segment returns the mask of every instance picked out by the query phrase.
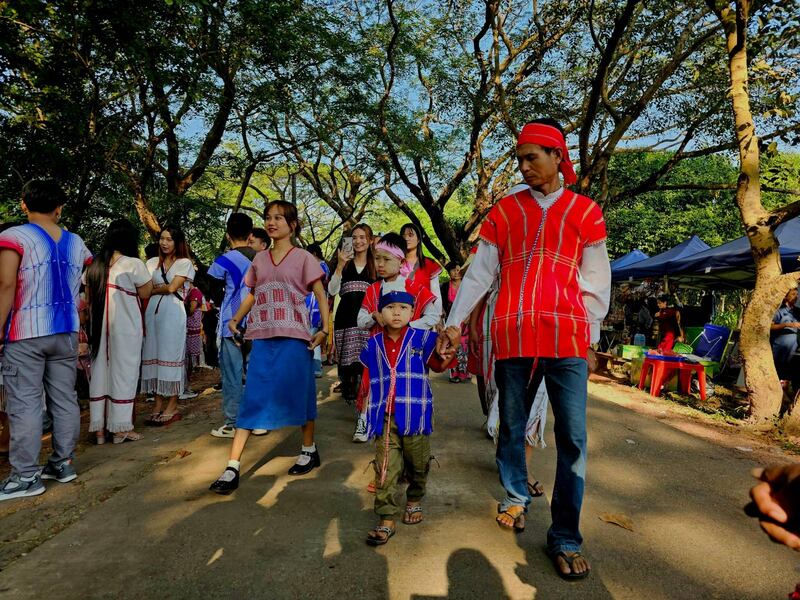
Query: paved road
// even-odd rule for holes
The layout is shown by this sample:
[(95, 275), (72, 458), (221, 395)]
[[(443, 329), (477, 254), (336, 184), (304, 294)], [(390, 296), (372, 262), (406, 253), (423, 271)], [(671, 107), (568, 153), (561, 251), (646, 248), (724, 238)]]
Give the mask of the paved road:
[[(365, 532), (374, 523), (368, 492), (370, 447), (349, 442), (353, 415), (338, 397), (320, 391), (319, 446), (324, 466), (303, 479), (285, 476), (299, 444), (299, 432), (286, 430), (253, 439), (244, 456), (242, 487), (231, 497), (218, 497), (205, 490), (225, 464), (229, 444), (206, 434), (216, 419), (202, 412), (135, 444), (87, 448), (79, 458), (83, 487), (110, 486), (105, 496), (84, 506), (72, 524), (6, 567), (0, 574), (0, 598), (42, 598), (56, 592), (59, 598), (417, 598), (693, 598), (784, 598), (800, 577), (798, 556), (769, 542), (741, 511), (754, 457), (689, 435), (647, 416), (595, 398), (589, 399), (590, 459), (582, 528), (595, 573), (584, 583), (566, 583), (557, 578), (543, 552), (549, 513), (546, 497), (534, 501), (525, 533), (516, 536), (498, 528), (493, 519), (499, 491), (491, 445), (479, 431), (482, 420), (473, 384), (452, 385), (437, 377), (434, 388), (438, 404), (433, 447), (441, 467), (432, 469), (423, 525), (401, 526), (389, 544), (377, 550), (363, 544)], [(82, 489), (74, 485), (52, 486), (35, 506), (45, 518)], [(549, 493), (552, 489), (555, 455), (551, 432), (547, 448), (536, 453), (532, 464)], [(600, 520), (603, 514), (624, 515), (632, 521), (633, 532)], [(320, 390), (328, 390), (333, 378), (320, 379)], [(26, 506), (2, 519), (19, 519)]]

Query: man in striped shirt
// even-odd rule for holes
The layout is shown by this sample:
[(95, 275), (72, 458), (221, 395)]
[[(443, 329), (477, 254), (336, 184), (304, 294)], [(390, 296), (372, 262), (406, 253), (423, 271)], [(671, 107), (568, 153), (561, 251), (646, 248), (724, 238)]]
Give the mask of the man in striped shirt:
[(558, 574), (567, 579), (581, 579), (590, 573), (589, 563), (580, 553), (582, 539), (579, 529), (586, 460), (586, 412), (588, 363), (594, 359), (589, 345), (599, 339), (599, 326), (608, 309), (610, 293), (610, 269), (605, 245), (606, 233), (602, 212), (592, 200), (564, 188), (577, 180), (569, 158), (562, 128), (553, 119), (541, 119), (527, 124), (520, 133), (515, 153), (526, 185), (516, 187), (490, 210), (481, 229), (479, 248), (457, 294), (447, 321), (447, 335), (454, 348), (460, 341), (460, 326), (498, 277), (500, 283), (491, 329), (496, 362), (495, 372), (499, 395), (500, 423), (496, 460), (506, 496), (500, 506), (497, 521), (501, 526), (521, 530), (524, 526), (524, 515), (530, 502), (525, 455), (525, 427), (531, 405), (542, 378), (546, 384), (554, 414), (557, 455), (557, 470), (551, 510), (553, 522), (547, 534), (548, 550)]
[[(10, 228), (0, 234), (0, 343), (4, 344), (2, 375), (7, 394), (7, 406), (11, 430), (10, 461), (13, 472), (0, 485), (0, 501), (41, 494), (45, 491), (41, 479), (54, 479), (65, 484), (77, 477), (72, 461), (73, 451), (79, 435), (80, 413), (75, 390), (79, 323), (78, 296), (82, 271), (91, 261), (91, 255), (80, 237), (58, 226), (66, 196), (54, 180), (33, 180), (23, 187), (22, 208), (28, 217), (28, 224)], [(41, 472), (38, 459), (41, 446), (42, 400), (45, 391), (53, 421), (53, 453)]]

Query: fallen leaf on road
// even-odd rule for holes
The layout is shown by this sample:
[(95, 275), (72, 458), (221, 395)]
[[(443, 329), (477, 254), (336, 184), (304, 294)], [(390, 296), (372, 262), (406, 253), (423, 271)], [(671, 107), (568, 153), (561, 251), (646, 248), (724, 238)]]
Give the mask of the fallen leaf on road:
[(748, 447), (736, 446), (735, 448), (740, 451), (745, 452), (752, 452), (753, 450), (752, 448)]
[(626, 439), (626, 442), (631, 445), (635, 445), (636, 443), (636, 441), (632, 439)]
[(177, 451), (176, 455), (181, 459), (186, 457), (187, 456), (193, 454), (189, 451), (185, 449), (181, 449)]
[(613, 524), (625, 529), (629, 531), (633, 531), (633, 521), (625, 515), (621, 514), (604, 513), (599, 516), (599, 519), (607, 523)]

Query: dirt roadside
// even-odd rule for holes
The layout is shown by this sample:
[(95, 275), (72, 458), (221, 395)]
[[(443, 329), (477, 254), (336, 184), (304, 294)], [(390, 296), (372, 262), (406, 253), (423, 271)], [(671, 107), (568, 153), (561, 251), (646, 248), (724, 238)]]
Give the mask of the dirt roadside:
[(800, 455), (792, 449), (799, 447), (774, 432), (762, 432), (748, 426), (742, 422), (731, 420), (708, 414), (688, 406), (676, 403), (660, 397), (653, 397), (635, 387), (618, 383), (608, 377), (592, 374), (589, 384), (589, 393), (605, 401), (610, 402), (641, 414), (651, 416), (659, 421), (691, 435), (740, 452), (765, 465), (795, 463), (800, 461)]
[[(197, 398), (179, 402), (183, 420), (164, 428), (145, 427), (142, 423), (150, 405), (142, 401), (137, 402), (137, 430), (144, 434), (144, 440), (116, 445), (109, 443), (98, 447), (94, 442), (94, 436), (88, 432), (88, 410), (82, 411), (81, 436), (76, 452), (75, 464), (79, 477), (77, 481), (62, 485), (54, 481), (46, 482), (47, 490), (43, 495), (23, 502), (11, 501), (0, 504), (0, 570), (76, 522), (91, 508), (106, 501), (133, 482), (140, 480), (159, 466), (184, 458), (183, 446), (203, 432), (219, 425), (220, 393), (212, 389), (219, 379), (219, 371), (201, 371), (193, 383), (194, 390), (202, 391)], [(51, 450), (50, 435), (43, 437), (41, 460), (44, 461)], [(0, 477), (5, 477), (9, 468), (7, 459), (0, 459)]]

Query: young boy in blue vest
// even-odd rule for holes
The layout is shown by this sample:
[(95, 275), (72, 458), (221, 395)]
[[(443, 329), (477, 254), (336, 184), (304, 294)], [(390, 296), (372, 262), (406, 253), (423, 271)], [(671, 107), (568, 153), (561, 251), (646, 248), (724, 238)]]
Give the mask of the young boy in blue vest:
[[(242, 213), (233, 213), (228, 220), (226, 227), (226, 237), (231, 249), (213, 262), (208, 271), (208, 275), (224, 284), (224, 296), (221, 301), (217, 334), (219, 349), (219, 360), (222, 383), (222, 405), (224, 420), (223, 425), (210, 431), (212, 436), (222, 438), (233, 438), (243, 389), (243, 378), (245, 367), (245, 358), (242, 345), (233, 335), (227, 324), (242, 304), (242, 300), (249, 294), (249, 288), (243, 284), (244, 278), (257, 252), (247, 244), (253, 228), (252, 218)], [(257, 435), (266, 432), (258, 431)]]
[(443, 373), (456, 354), (453, 349), (445, 349), (445, 339), (433, 331), (416, 329), (408, 326), (413, 314), (414, 298), (409, 292), (389, 290), (381, 296), (378, 308), (384, 322), (383, 331), (371, 338), (359, 357), (368, 371), (371, 391), (366, 409), (367, 437), (376, 437), (375, 448), (376, 491), (374, 509), (380, 520), (379, 524), (368, 533), (367, 543), (375, 546), (384, 544), (395, 534), (395, 519), (400, 511), (395, 498), (399, 477), (404, 473), (408, 483), (403, 520), (405, 524), (417, 524), (423, 520), (421, 502), (425, 493), (430, 455), (429, 437), (432, 431), (433, 401), (428, 369)]

